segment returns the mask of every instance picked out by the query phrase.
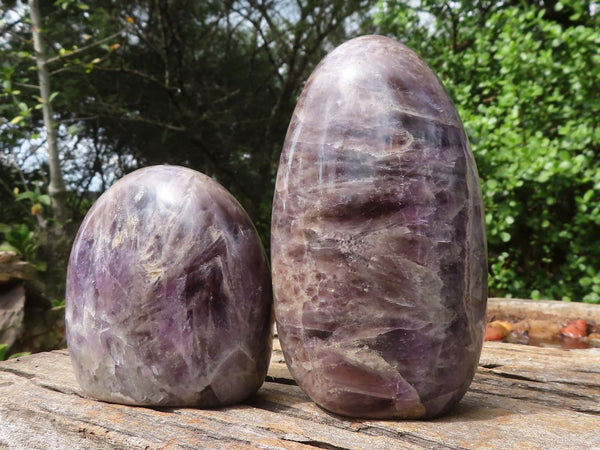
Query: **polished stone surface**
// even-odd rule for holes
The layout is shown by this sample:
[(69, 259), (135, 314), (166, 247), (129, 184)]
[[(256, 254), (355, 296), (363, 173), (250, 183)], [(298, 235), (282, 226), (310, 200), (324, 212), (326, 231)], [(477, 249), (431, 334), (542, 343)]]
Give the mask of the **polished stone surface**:
[(153, 166), (136, 171), (124, 177), (102, 195), (89, 211), (82, 224), (72, 249), (67, 276), (66, 311), (67, 341), (77, 377), (84, 394), (98, 399), (127, 404), (218, 406), (239, 402), (254, 393), (264, 381), (270, 358), (272, 338), (272, 299), (270, 274), (259, 238), (248, 216), (236, 200), (218, 183), (197, 171), (175, 166)]
[(462, 398), (474, 375), (483, 340), (487, 291), (486, 246), (482, 199), (475, 162), (457, 111), (436, 76), (414, 52), (390, 38), (366, 35), (343, 44), (328, 55), (313, 72), (300, 97), (289, 126), (278, 171), (273, 211), (271, 250), (276, 323), (289, 370), (306, 393), (321, 407), (343, 415), (362, 417), (432, 417), (447, 411)]

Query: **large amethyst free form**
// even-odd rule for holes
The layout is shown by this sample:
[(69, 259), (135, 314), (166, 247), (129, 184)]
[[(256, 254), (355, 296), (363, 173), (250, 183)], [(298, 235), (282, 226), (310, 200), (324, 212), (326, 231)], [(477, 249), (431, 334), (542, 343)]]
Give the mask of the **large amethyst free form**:
[(135, 171), (120, 180), (100, 197), (85, 217), (72, 248), (67, 275), (66, 311), (67, 341), (75, 372), (84, 394), (98, 399), (125, 404), (211, 407), (236, 403), (253, 394), (263, 383), (270, 359), (272, 336), (272, 299), (270, 274), (259, 238), (248, 216), (236, 200), (221, 185), (199, 172), (176, 166), (154, 166)]
[(390, 38), (366, 35), (343, 44), (328, 55), (313, 72), (300, 97), (289, 126), (278, 171), (272, 221), (272, 270), (277, 328), (287, 364), (302, 389), (321, 407), (343, 415), (362, 417), (429, 418), (446, 412), (462, 398), (474, 375), (482, 346), (487, 295), (486, 245), (481, 194), (475, 162), (457, 112), (437, 77), (413, 51)]

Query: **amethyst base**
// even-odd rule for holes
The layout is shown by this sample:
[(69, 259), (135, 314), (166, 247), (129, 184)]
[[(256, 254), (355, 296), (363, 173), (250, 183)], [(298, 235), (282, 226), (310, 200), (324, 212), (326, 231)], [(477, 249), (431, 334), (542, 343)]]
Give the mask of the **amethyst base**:
[(390, 38), (367, 36), (349, 41), (331, 52), (313, 72), (299, 99), (287, 133), (277, 177), (273, 211), (271, 251), (277, 328), (287, 364), (300, 386), (319, 406), (346, 416), (419, 418), (441, 415), (459, 401), (472, 381), (482, 346), (487, 294), (487, 261), (482, 199), (474, 159), (458, 114), (437, 77), (415, 53)]
[(272, 335), (272, 300), (270, 274), (258, 236), (245, 212), (233, 197), (215, 181), (193, 170), (170, 166), (155, 166), (133, 172), (119, 181), (100, 197), (84, 219), (72, 249), (67, 275), (66, 320), (68, 345), (77, 378), (85, 394), (101, 400), (137, 405), (218, 406), (239, 402), (254, 393), (264, 381), (270, 358)]

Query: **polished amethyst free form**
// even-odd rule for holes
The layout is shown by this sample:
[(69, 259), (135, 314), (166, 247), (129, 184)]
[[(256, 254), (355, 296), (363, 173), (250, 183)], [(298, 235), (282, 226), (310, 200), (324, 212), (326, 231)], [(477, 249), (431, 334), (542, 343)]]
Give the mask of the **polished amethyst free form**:
[(285, 359), (300, 387), (321, 407), (343, 415), (361, 417), (430, 418), (446, 412), (461, 399), (472, 381), (482, 346), (487, 295), (487, 261), (482, 199), (475, 162), (457, 112), (437, 77), (414, 52), (394, 40), (379, 36), (364, 36), (345, 43), (326, 56), (307, 81), (291, 120), (279, 165), (273, 209), (271, 250), (276, 322)]
[(263, 383), (270, 359), (272, 336), (272, 299), (270, 274), (259, 238), (249, 218), (237, 201), (219, 184), (205, 175), (187, 168), (171, 166), (154, 166), (135, 171), (120, 180), (100, 197), (85, 217), (72, 248), (67, 275), (66, 311), (67, 341), (76, 376), (85, 394), (98, 399), (126, 404), (183, 406), (190, 405), (209, 407), (236, 403), (253, 394)]

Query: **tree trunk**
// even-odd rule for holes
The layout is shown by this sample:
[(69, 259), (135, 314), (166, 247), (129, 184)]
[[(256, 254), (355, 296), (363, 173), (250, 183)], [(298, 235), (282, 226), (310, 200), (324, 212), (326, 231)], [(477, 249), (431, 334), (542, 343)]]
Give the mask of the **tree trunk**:
[(51, 92), (49, 70), (48, 72), (45, 44), (42, 33), (40, 12), (39, 5), (37, 0), (28, 0), (32, 24), (32, 32), (38, 72), (44, 124), (47, 136), (48, 155), (49, 165), (50, 179), (48, 187), (48, 191), (52, 199), (53, 214), (61, 227), (68, 218), (68, 214), (66, 204), (66, 190), (62, 174), (58, 152), (57, 139), (57, 125), (54, 119), (54, 111), (50, 100)]

